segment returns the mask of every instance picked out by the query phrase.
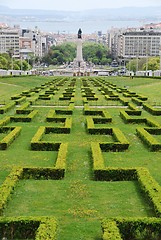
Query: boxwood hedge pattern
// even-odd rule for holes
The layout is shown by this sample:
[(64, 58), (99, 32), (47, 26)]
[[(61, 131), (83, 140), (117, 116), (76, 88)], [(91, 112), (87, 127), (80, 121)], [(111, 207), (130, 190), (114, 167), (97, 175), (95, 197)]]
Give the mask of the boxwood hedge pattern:
[(27, 218), (21, 217), (16, 218), (12, 217), (12, 218), (7, 217), (5, 218), (0, 218), (0, 236), (4, 239), (29, 239), (42, 240), (46, 239), (47, 240), (51, 239), (56, 240), (57, 223), (55, 219), (51, 217), (25, 217)]
[(102, 222), (103, 236), (103, 240), (115, 240), (113, 239), (120, 240), (139, 239), (151, 239), (156, 240), (161, 238), (161, 227), (160, 229), (161, 223), (161, 219), (155, 218), (125, 218), (127, 219), (121, 218), (116, 218), (118, 219), (113, 219), (107, 220), (109, 219), (104, 219)]
[[(30, 144), (31, 151), (58, 151), (56, 162), (52, 167), (17, 167), (12, 168), (10, 173), (0, 187), (0, 237), (11, 239), (21, 239), (29, 238), (39, 240), (56, 239), (56, 232), (58, 224), (54, 217), (17, 217), (9, 218), (3, 216), (3, 212), (12, 197), (18, 182), (24, 179), (47, 180), (60, 180), (65, 178), (68, 148), (69, 146), (68, 142), (47, 141), (43, 141), (43, 136), (50, 133), (55, 134), (70, 134), (73, 124), (73, 115), (76, 108), (81, 106), (76, 106), (78, 100), (77, 97), (78, 90), (76, 86), (77, 81), (81, 82), (81, 97), (83, 113), (86, 119), (86, 123), (87, 133), (92, 135), (97, 134), (108, 134), (112, 136), (113, 142), (88, 142), (91, 147), (93, 177), (93, 181), (137, 181), (141, 191), (155, 212), (156, 217), (152, 218), (124, 218), (106, 219), (102, 220), (103, 239), (151, 239), (161, 239), (161, 187), (154, 179), (146, 168), (137, 167), (135, 168), (119, 168), (105, 167), (104, 160), (102, 152), (117, 151), (126, 151), (132, 143), (128, 141), (120, 128), (110, 126), (114, 120), (107, 108), (99, 107), (100, 96), (106, 101), (108, 105), (111, 100), (112, 102), (119, 101), (126, 109), (120, 111), (120, 116), (125, 123), (143, 124), (147, 127), (136, 127), (137, 136), (146, 144), (151, 151), (160, 151), (161, 145), (152, 135), (161, 134), (160, 124), (152, 116), (142, 117), (143, 110), (152, 115), (159, 116), (161, 111), (147, 103), (148, 98), (135, 92), (131, 91), (125, 87), (119, 87), (103, 78), (62, 78), (56, 78), (39, 86), (15, 95), (11, 97), (10, 102), (0, 107), (0, 114), (4, 114), (0, 120), (0, 133), (7, 134), (0, 142), (0, 150), (6, 150), (20, 134), (22, 128), (18, 126), (11, 126), (12, 122), (26, 124), (30, 122), (40, 114), (38, 110), (34, 110), (33, 105), (37, 106), (40, 104), (53, 103), (56, 96), (63, 107), (58, 107), (50, 108), (46, 116), (46, 124), (40, 125), (37, 130), (36, 134), (32, 137)], [(51, 126), (55, 122), (61, 122), (65, 126), (57, 127)], [(90, 106), (95, 103), (99, 106), (95, 108)], [(104, 125), (98, 128), (98, 124)]]

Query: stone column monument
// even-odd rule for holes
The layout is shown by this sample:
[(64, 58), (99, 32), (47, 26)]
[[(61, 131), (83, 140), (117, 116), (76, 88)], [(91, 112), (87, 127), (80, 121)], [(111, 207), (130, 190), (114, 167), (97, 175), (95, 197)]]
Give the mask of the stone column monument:
[(79, 75), (77, 76), (84, 74), (84, 73), (86, 70), (86, 64), (83, 59), (82, 48), (82, 32), (81, 28), (79, 28), (77, 38), (77, 42), (76, 40), (77, 47), (76, 58), (74, 60), (73, 65), (74, 69), (73, 69), (76, 75)]
[(79, 68), (80, 66), (81, 68), (81, 64), (83, 61), (82, 46), (82, 31), (80, 28), (78, 31), (77, 47), (76, 60)]

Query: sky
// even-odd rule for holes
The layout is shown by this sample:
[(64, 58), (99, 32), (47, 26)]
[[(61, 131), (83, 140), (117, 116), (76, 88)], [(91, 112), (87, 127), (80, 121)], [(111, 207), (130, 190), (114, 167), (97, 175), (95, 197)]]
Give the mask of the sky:
[(34, 9), (55, 10), (66, 10), (66, 11), (70, 10), (74, 11), (90, 9), (105, 8), (112, 8), (129, 7), (133, 7), (137, 6), (141, 7), (148, 6), (161, 6), (161, 0), (134, 0), (136, 1), (128, 0), (113, 0), (115, 1), (107, 0), (0, 0), (0, 5), (8, 6), (8, 7), (16, 9)]

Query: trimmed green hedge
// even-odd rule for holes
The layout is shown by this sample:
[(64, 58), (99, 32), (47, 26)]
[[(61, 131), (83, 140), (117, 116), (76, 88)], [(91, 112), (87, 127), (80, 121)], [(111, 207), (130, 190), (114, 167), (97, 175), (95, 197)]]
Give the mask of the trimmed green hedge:
[(150, 151), (157, 151), (161, 150), (161, 143), (158, 142), (157, 139), (154, 138), (151, 134), (157, 135), (158, 133), (160, 136), (161, 132), (161, 128), (142, 128), (140, 127), (136, 129), (137, 134), (139, 137), (143, 142), (144, 143), (149, 147)]
[(101, 147), (100, 149), (100, 145), (101, 144), (92, 142), (91, 145), (92, 156), (93, 162), (93, 170), (96, 171), (94, 170), (99, 170), (104, 169), (104, 160), (102, 154)]
[(140, 239), (149, 240), (157, 240), (161, 239), (161, 219), (155, 218), (116, 218), (114, 219), (107, 219), (102, 221), (103, 239), (104, 240), (118, 240), (129, 240), (133, 239), (142, 240)]
[(0, 142), (0, 150), (4, 150), (8, 148), (11, 144), (19, 135), (21, 131), (21, 127), (1, 127), (0, 130), (0, 132), (6, 132), (10, 131), (7, 135), (7, 136), (3, 138)]
[(0, 114), (3, 114), (8, 111), (16, 105), (16, 103), (15, 102), (11, 102), (2, 107), (0, 107)]
[(65, 169), (61, 168), (57, 169), (59, 168), (51, 167), (46, 168), (40, 167), (37, 167), (33, 168), (23, 168), (23, 174), (22, 179), (27, 179), (44, 180), (59, 180), (63, 178), (64, 178)]
[[(16, 94), (12, 96), (11, 95), (11, 100), (17, 100), (21, 98), (21, 94)], [(25, 99), (26, 99), (26, 98), (25, 97)]]
[(103, 240), (123, 240), (120, 233), (119, 229), (115, 221), (109, 220), (105, 221), (105, 219), (102, 223), (103, 236)]
[(13, 168), (13, 169), (9, 175), (8, 175), (3, 183), (0, 187), (0, 215), (2, 215), (4, 209), (11, 196), (11, 195), (13, 192), (17, 183), (22, 176), (23, 172), (23, 168)]
[(129, 143), (128, 141), (124, 135), (121, 131), (120, 129), (116, 128), (104, 127), (106, 128), (96, 128), (94, 127), (94, 123), (92, 117), (88, 116), (90, 117), (87, 117), (87, 127), (88, 133), (93, 134), (107, 134), (112, 136), (114, 140), (113, 142), (109, 142), (101, 143), (100, 144), (101, 149), (105, 151), (111, 151), (109, 150), (116, 151), (122, 151), (128, 149), (129, 145)]
[(47, 218), (43, 221), (41, 221), (41, 223), (37, 231), (36, 235), (35, 240), (56, 240), (57, 227), (57, 223), (55, 219), (51, 218)]
[(29, 114), (31, 111), (31, 109), (26, 109), (30, 106), (30, 102), (25, 102), (23, 105), (16, 110), (16, 114)]
[[(130, 110), (137, 111), (138, 111), (138, 109), (135, 104), (134, 104), (130, 102), (128, 103), (128, 107)], [(138, 112), (140, 113), (136, 115), (141, 115), (141, 111)]]
[(37, 115), (38, 111), (39, 110), (32, 110), (34, 111), (30, 111), (30, 113), (28, 115), (24, 116), (11, 116), (10, 119), (11, 121), (18, 122), (31, 122), (36, 115)]
[(161, 116), (161, 109), (154, 108), (154, 107), (147, 103), (143, 103), (143, 108), (147, 111), (153, 115), (159, 116), (160, 114)]
[(137, 97), (132, 97), (132, 101), (139, 106), (141, 106), (143, 104), (143, 100), (142, 100)]
[(41, 140), (43, 136), (46, 132), (46, 127), (42, 126), (38, 128), (38, 130), (34, 136), (31, 141), (31, 150), (42, 151), (54, 151), (54, 150), (58, 151), (60, 144), (61, 143), (57, 143), (51, 142), (41, 141)]
[(125, 106), (128, 106), (129, 100), (123, 97), (119, 97), (119, 101)]
[(0, 126), (3, 126), (9, 123), (10, 123), (10, 117), (4, 117), (4, 118), (0, 120)]
[(51, 111), (50, 109), (47, 115), (46, 120), (48, 122), (65, 122), (66, 118), (67, 117), (64, 117), (56, 116), (55, 110), (51, 109)]
[(120, 116), (124, 121), (126, 123), (146, 123), (146, 118), (131, 117), (133, 114), (134, 116), (138, 115), (138, 112), (140, 115), (140, 111), (126, 110), (120, 110)]
[(137, 180), (142, 191), (146, 196), (148, 199), (150, 203), (153, 207), (157, 217), (161, 217), (161, 187), (153, 178), (150, 174), (148, 170), (145, 168), (138, 168), (137, 171)]
[(67, 109), (56, 109), (55, 112), (57, 114), (68, 115), (72, 115), (73, 114), (73, 110)]
[(50, 100), (54, 97), (52, 96), (54, 95), (50, 94), (51, 95), (47, 94), (43, 93), (45, 94), (40, 94), (38, 98), (38, 99), (43, 100)]
[(0, 229), (1, 237), (7, 239), (26, 239), (45, 240), (56, 240), (57, 223), (55, 219), (50, 217), (6, 217), (4, 218), (0, 218)]
[[(102, 112), (102, 116), (104, 117), (95, 117), (91, 118), (93, 119), (93, 124), (104, 124), (107, 123), (112, 122), (112, 118), (108, 111), (104, 110)], [(93, 126), (92, 128), (94, 128), (94, 125)], [(90, 126), (92, 126), (91, 123)], [(89, 121), (91, 121), (90, 119)]]
[(25, 101), (26, 101), (26, 97), (24, 96), (22, 97), (21, 97), (17, 99), (15, 99), (16, 106), (17, 105), (18, 105)]
[(106, 168), (106, 167), (103, 169), (94, 169), (94, 179), (97, 181), (129, 181), (136, 180), (136, 169), (134, 168)]
[(90, 115), (94, 116), (98, 115), (101, 116), (105, 116), (103, 114), (103, 110), (93, 109), (91, 109), (87, 103), (85, 104), (84, 105), (84, 115)]
[(150, 127), (155, 127), (160, 128), (161, 126), (159, 123), (155, 121), (156, 120), (150, 117), (147, 117), (146, 120), (146, 124)]
[(127, 149), (129, 146), (129, 142), (128, 141), (122, 132), (119, 128), (112, 128), (112, 135), (116, 141), (120, 142), (123, 146), (124, 149)]
[(58, 169), (63, 169), (65, 171), (66, 166), (66, 162), (67, 154), (68, 143), (61, 143), (59, 148), (58, 155), (56, 162), (55, 168)]

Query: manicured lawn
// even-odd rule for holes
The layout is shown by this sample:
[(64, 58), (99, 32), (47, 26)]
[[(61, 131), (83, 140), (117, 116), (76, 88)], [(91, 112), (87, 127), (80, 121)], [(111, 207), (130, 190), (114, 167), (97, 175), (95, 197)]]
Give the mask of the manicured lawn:
[[(109, 134), (96, 134), (92, 135), (88, 133), (87, 128), (86, 116), (83, 109), (84, 105), (81, 90), (83, 87), (82, 78), (75, 78), (75, 95), (73, 100), (75, 105), (72, 114), (56, 114), (57, 117), (72, 117), (72, 123), (71, 132), (66, 134), (62, 133), (52, 133), (44, 134), (40, 141), (63, 143), (68, 143), (65, 177), (60, 180), (44, 180), (24, 179), (19, 180), (7, 205), (3, 213), (2, 217), (54, 216), (58, 222), (57, 240), (64, 240), (75, 239), (98, 240), (102, 240), (101, 220), (105, 218), (125, 217), (156, 217), (154, 210), (144, 194), (140, 189), (139, 183), (135, 181), (95, 181), (93, 171), (93, 162), (91, 148), (91, 143), (115, 142), (114, 137)], [(37, 97), (52, 86), (57, 86), (61, 80), (62, 83), (51, 100), (38, 100), (29, 107), (33, 110), (38, 110), (36, 117), (30, 122), (17, 122), (11, 121), (5, 126), (18, 126), (22, 127), (20, 134), (6, 150), (0, 150), (0, 163), (1, 165), (0, 178), (1, 185), (13, 166), (22, 167), (54, 167), (58, 156), (58, 151), (35, 151), (31, 150), (31, 141), (37, 132), (40, 126), (63, 127), (65, 123), (55, 122), (47, 122), (46, 119), (49, 110), (68, 109), (70, 100), (60, 101), (59, 97), (69, 86), (73, 78), (63, 77), (58, 78), (50, 77), (38, 77), (0, 78), (0, 102), (5, 102), (14, 101), (9, 98), (15, 94), (21, 94), (22, 91), (40, 87), (44, 84), (52, 81), (52, 84), (46, 85), (33, 95)], [(102, 151), (105, 167), (128, 168), (144, 167), (148, 169), (152, 177), (161, 185), (161, 151), (151, 152), (139, 138), (136, 134), (136, 127), (145, 127), (146, 123), (136, 124), (128, 124), (124, 122), (120, 116), (120, 110), (126, 108), (119, 100), (106, 100), (104, 95), (100, 90), (101, 87), (107, 87), (108, 82), (115, 84), (120, 88), (128, 86), (128, 90), (147, 96), (150, 103), (154, 101), (160, 103), (161, 80), (137, 78), (131, 79), (123, 77), (115, 78), (116, 77), (98, 78), (85, 78), (89, 86), (98, 97), (98, 101), (88, 101), (88, 107), (96, 106), (92, 108), (95, 111), (106, 109), (110, 114), (112, 118), (112, 122), (95, 124), (95, 127), (119, 128), (129, 142), (129, 148), (124, 151)], [(152, 115), (143, 109), (139, 108), (142, 112), (140, 118), (152, 117), (156, 121), (161, 124), (161, 117)], [(15, 107), (5, 113), (0, 115), (0, 120), (7, 116), (25, 116), (16, 114), (16, 109), (20, 106), (16, 105)], [(111, 88), (110, 90), (122, 97), (122, 94)], [(161, 135), (153, 136), (161, 143)], [(7, 134), (0, 133), (0, 141)], [(98, 86), (94, 85), (93, 80), (101, 84)], [(33, 97), (27, 97), (27, 101)], [(128, 98), (130, 103), (132, 98)]]

